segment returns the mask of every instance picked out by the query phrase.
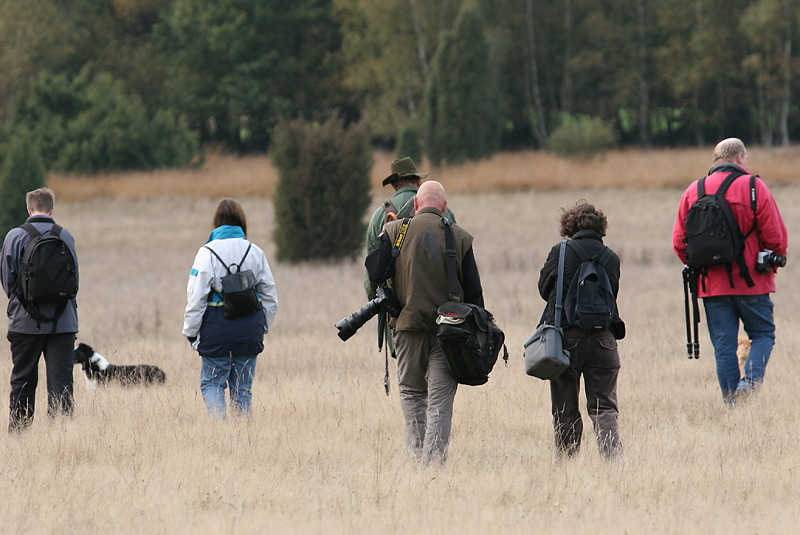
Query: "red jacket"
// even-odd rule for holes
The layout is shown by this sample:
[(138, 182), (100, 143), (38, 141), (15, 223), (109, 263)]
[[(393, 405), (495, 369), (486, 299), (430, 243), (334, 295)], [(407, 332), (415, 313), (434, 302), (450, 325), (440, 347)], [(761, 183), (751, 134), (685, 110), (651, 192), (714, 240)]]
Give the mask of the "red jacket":
[[(732, 289), (726, 267), (722, 265), (708, 267), (704, 283), (699, 285), (699, 296), (704, 297), (724, 295), (757, 295), (775, 292), (775, 269), (765, 274), (756, 271), (755, 266), (759, 249), (757, 233), (753, 231), (745, 242), (744, 258), (755, 286), (749, 288), (740, 273), (737, 262), (732, 263), (734, 287)], [(742, 169), (746, 174), (736, 179), (725, 194), (725, 198), (732, 210), (742, 232), (746, 233), (753, 225), (753, 215), (749, 195), (749, 172), (733, 163), (724, 162), (713, 166), (705, 180), (705, 189), (707, 193), (715, 192), (732, 169)], [(780, 255), (785, 255), (788, 244), (787, 230), (771, 192), (760, 178), (756, 177), (757, 218), (761, 249), (769, 249)], [(673, 249), (682, 262), (686, 261), (684, 238), (685, 234), (685, 218), (691, 206), (698, 199), (696, 180), (683, 192), (672, 234)]]

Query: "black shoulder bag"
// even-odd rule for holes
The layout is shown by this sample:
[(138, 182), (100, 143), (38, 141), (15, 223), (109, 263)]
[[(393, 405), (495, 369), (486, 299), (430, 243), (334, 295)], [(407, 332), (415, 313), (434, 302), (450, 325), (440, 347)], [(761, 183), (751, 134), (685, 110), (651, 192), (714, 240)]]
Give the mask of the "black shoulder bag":
[(488, 381), (488, 375), (495, 365), (500, 349), (504, 350), (503, 360), (508, 364), (508, 355), (504, 342), (504, 333), (497, 325), (491, 313), (478, 305), (462, 302), (457, 278), (456, 251), (453, 233), (450, 227), (451, 223), (447, 218), (443, 218), (442, 223), (445, 230), (445, 249), (450, 301), (439, 307), (437, 320), (438, 328), (437, 336), (448, 363), (451, 374), (458, 383), (469, 385), (482, 385)]

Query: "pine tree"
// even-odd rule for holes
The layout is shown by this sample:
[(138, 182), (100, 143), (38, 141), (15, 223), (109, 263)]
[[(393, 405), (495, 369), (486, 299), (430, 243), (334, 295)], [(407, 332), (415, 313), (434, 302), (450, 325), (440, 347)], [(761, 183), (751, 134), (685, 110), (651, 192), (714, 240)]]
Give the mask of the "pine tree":
[(38, 146), (25, 131), (16, 133), (7, 146), (0, 170), (0, 233), (4, 237), (9, 230), (24, 223), (27, 217), (25, 199), (26, 193), (45, 185), (45, 178), (46, 172)]
[(496, 83), (497, 76), (491, 61), (484, 25), (478, 11), (473, 9), (462, 12), (453, 31), (446, 33), (435, 58), (426, 100), (427, 107), (426, 150), (432, 162), (436, 165), (442, 161), (453, 163), (488, 157), (499, 149), (501, 121)]
[(308, 122), (302, 119), (281, 123), (273, 139), (270, 153), (274, 164), (279, 171), (279, 179), (274, 198), (276, 220), (275, 237), (278, 259), (293, 262), (308, 260), (335, 259), (354, 255), (362, 248), (365, 229), (362, 218), (370, 200), (370, 174), (372, 163), (372, 153), (366, 128), (360, 125), (352, 125), (346, 128), (341, 118), (333, 116), (322, 122)]

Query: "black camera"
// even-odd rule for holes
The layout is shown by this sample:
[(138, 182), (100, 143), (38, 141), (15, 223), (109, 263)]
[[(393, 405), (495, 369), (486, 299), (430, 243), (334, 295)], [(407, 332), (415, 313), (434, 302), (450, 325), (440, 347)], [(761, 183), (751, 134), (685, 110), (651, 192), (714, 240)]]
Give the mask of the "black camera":
[(761, 273), (769, 273), (773, 267), (785, 267), (786, 263), (786, 255), (777, 255), (771, 250), (764, 250), (757, 253), (758, 254), (756, 266), (756, 270)]
[(357, 311), (339, 321), (335, 326), (338, 330), (338, 335), (342, 341), (346, 341), (355, 334), (357, 330), (379, 312), (384, 311), (393, 317), (397, 317), (401, 309), (390, 288), (383, 283), (376, 289), (376, 297), (370, 301)]

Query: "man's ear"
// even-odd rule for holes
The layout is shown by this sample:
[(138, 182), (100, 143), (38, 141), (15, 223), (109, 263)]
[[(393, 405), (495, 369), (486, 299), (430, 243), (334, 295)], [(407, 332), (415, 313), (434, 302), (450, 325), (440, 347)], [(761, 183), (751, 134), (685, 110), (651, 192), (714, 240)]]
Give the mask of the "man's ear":
[(415, 214), (418, 212), (418, 198), (415, 196), (413, 199), (414, 210)]

